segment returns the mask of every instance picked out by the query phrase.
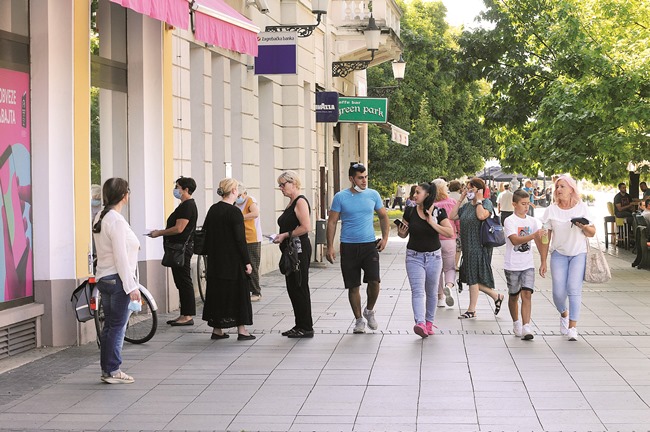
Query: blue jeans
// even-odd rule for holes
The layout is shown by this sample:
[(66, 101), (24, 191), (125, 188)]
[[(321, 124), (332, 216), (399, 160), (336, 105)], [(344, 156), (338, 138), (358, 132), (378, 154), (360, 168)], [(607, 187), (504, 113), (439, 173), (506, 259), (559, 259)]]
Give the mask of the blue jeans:
[(104, 315), (104, 325), (100, 339), (101, 343), (100, 352), (100, 364), (103, 374), (112, 374), (120, 370), (120, 366), (122, 362), (121, 354), (125, 333), (126, 327), (130, 314), (128, 307), (131, 298), (124, 292), (122, 282), (118, 275), (116, 274), (101, 278), (97, 283), (97, 287), (101, 294), (101, 298)]
[(408, 249), (406, 251), (406, 269), (412, 292), (412, 306), (414, 314), (414, 319), (417, 324), (427, 321), (433, 322), (437, 303), (437, 297), (438, 285), (442, 268), (442, 260), (441, 251), (437, 250), (432, 252), (418, 252)]
[(553, 300), (558, 312), (562, 313), (567, 310), (566, 305), (567, 296), (569, 301), (569, 319), (573, 321), (578, 321), (580, 310), (583, 284), (586, 262), (586, 253), (582, 253), (575, 256), (565, 256), (554, 250), (551, 256), (550, 268), (552, 277), (552, 286)]

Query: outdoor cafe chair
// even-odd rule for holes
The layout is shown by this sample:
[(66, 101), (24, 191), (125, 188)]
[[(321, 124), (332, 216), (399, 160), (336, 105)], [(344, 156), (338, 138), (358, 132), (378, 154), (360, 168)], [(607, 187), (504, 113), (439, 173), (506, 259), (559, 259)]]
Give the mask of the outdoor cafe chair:
[(609, 215), (604, 217), (605, 246), (606, 249), (608, 246), (609, 237), (611, 236), (611, 243), (616, 246), (616, 218), (614, 214), (613, 202), (607, 202), (607, 206)]

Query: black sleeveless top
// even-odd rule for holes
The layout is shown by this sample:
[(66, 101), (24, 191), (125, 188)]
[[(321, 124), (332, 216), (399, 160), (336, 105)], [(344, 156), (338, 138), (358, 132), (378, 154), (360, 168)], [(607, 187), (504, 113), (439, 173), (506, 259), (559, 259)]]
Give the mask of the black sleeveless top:
[[(299, 195), (284, 211), (279, 217), (277, 221), (279, 228), (279, 232), (280, 234), (292, 231), (300, 225), (300, 223), (295, 212), (295, 208), (296, 204), (301, 198), (305, 200), (308, 206), (309, 212), (311, 212), (311, 208), (307, 199), (304, 195)], [(308, 232), (300, 236), (301, 242), (308, 240)]]

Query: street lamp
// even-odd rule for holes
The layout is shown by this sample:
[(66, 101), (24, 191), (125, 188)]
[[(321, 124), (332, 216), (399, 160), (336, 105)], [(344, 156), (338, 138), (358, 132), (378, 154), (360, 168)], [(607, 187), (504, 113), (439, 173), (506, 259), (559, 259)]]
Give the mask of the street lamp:
[(370, 16), (368, 26), (363, 30), (366, 42), (367, 51), (371, 51), (371, 56), (370, 60), (345, 61), (332, 63), (332, 77), (344, 77), (353, 71), (364, 70), (368, 68), (371, 61), (374, 60), (375, 53), (379, 48), (381, 32), (375, 21), (372, 11), (372, 0), (369, 4)]
[(317, 15), (317, 20), (316, 24), (310, 25), (291, 25), (269, 26), (264, 27), (266, 32), (285, 32), (296, 31), (299, 37), (309, 37), (321, 22), (322, 15), (328, 14), (327, 13), (328, 4), (329, 0), (312, 0), (312, 13)]
[(392, 62), (393, 77), (397, 81), (397, 85), (393, 86), (373, 87), (368, 87), (367, 92), (368, 96), (377, 97), (387, 97), (392, 94), (395, 89), (399, 87), (399, 85), (404, 78), (405, 73), (406, 63), (401, 52), (399, 59)]

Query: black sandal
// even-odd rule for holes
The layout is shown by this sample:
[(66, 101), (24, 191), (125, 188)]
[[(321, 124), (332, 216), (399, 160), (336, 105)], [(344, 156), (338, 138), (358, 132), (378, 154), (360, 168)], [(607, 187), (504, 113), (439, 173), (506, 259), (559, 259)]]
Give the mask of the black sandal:
[(296, 329), (295, 329), (293, 333), (287, 334), (288, 338), (313, 338), (314, 334), (314, 330), (305, 330), (298, 328)]
[(504, 299), (504, 296), (502, 295), (498, 295), (498, 299), (496, 300), (495, 301), (495, 306), (494, 315), (498, 315), (498, 314), (500, 311), (502, 303)]
[(476, 312), (474, 311), (466, 311), (466, 312), (462, 314), (457, 318), (462, 319), (469, 319), (476, 318)]

